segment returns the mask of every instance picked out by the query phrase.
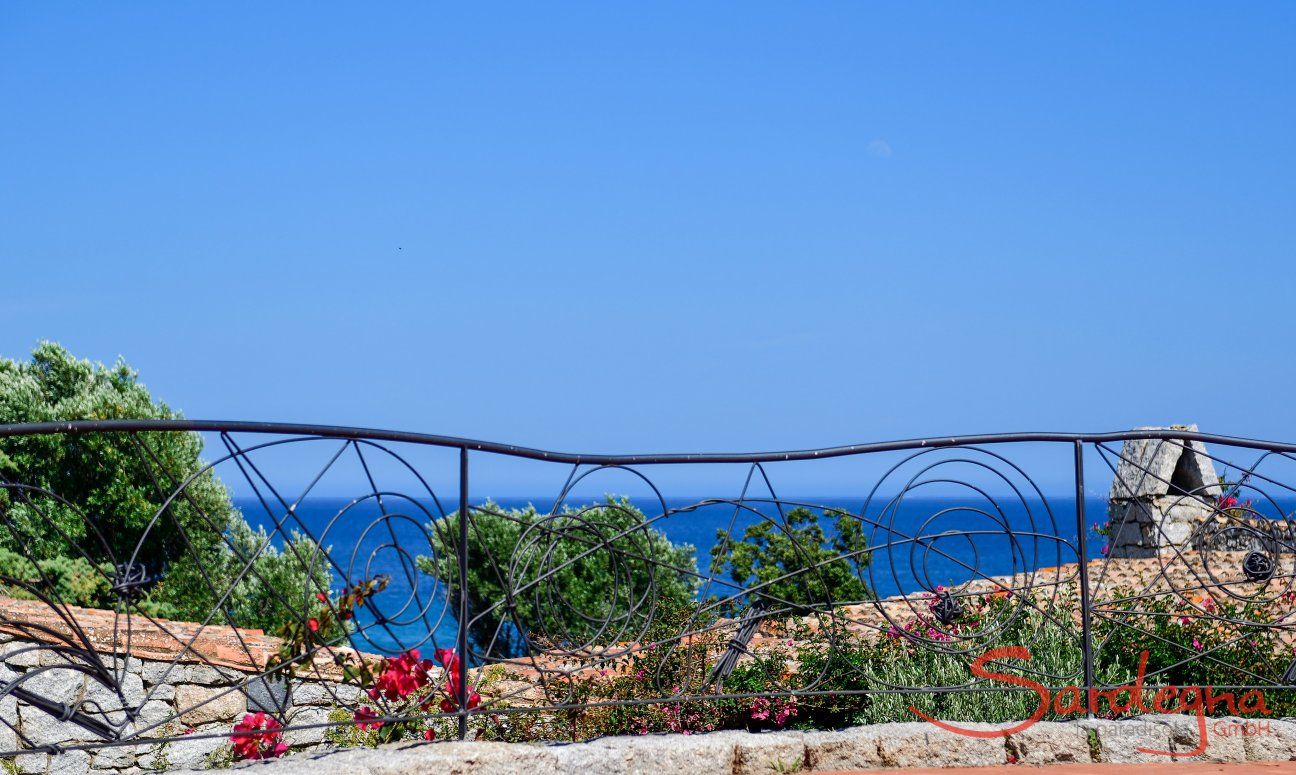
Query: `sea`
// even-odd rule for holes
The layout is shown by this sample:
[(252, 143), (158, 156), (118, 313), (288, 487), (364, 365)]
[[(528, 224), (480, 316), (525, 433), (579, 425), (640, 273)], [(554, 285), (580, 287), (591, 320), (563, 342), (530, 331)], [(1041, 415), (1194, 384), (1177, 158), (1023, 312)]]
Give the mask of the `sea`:
[[(842, 496), (781, 496), (781, 502), (747, 501), (742, 509), (729, 502), (707, 502), (700, 498), (668, 498), (663, 502), (631, 499), (646, 514), (651, 527), (664, 533), (673, 543), (694, 546), (702, 581), (699, 596), (734, 594), (722, 573), (714, 576), (708, 571), (718, 532), (740, 539), (745, 529), (763, 520), (781, 524), (780, 505), (784, 513), (797, 504), (811, 505), (818, 515), (826, 508), (861, 516), (871, 551), (863, 576), (878, 598), (951, 586), (975, 578), (1004, 575), (1075, 562), (1080, 558), (1080, 529), (1075, 498), (991, 498), (969, 506), (966, 500), (912, 496), (895, 505)], [(453, 647), (457, 625), (454, 607), (434, 579), (415, 570), (416, 558), (429, 554), (429, 524), (454, 505), (423, 501), (387, 499), (380, 507), (373, 498), (356, 503), (344, 498), (314, 497), (301, 501), (291, 513), (270, 509), (255, 499), (235, 498), (235, 503), (253, 526), (262, 526), (278, 537), (293, 529), (308, 533), (327, 549), (332, 560), (334, 593), (349, 582), (384, 575), (390, 579), (376, 606), (361, 612), (356, 647), (390, 655), (411, 648)], [(1105, 539), (1092, 528), (1106, 517), (1106, 502), (1101, 498), (1085, 498), (1086, 557), (1101, 557)], [(553, 506), (542, 498), (511, 497), (493, 499), (499, 508), (514, 509), (533, 504), (544, 514)], [(820, 517), (827, 541), (833, 537), (832, 517)]]

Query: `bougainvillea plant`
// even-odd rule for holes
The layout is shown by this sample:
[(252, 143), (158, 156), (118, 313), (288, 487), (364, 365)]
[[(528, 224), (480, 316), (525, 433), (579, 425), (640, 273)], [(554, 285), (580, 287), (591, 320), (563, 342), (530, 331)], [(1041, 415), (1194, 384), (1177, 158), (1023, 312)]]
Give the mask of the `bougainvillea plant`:
[[(280, 629), (281, 645), (266, 667), (266, 672), (281, 671), (291, 676), (320, 649), (334, 646), (342, 642), (350, 631), (356, 610), (364, 605), (366, 601), (386, 588), (389, 580), (384, 574), (344, 588), (335, 600), (331, 601), (325, 592), (316, 592), (316, 604), (303, 621), (290, 622)], [(357, 660), (348, 652), (337, 652), (333, 660), (340, 666), (348, 679), (359, 680), (369, 678), (363, 660)]]
[[(278, 650), (267, 663), (266, 672), (278, 671), (291, 677), (319, 649), (335, 645), (345, 639), (356, 610), (368, 599), (386, 587), (388, 580), (386, 576), (378, 576), (343, 589), (338, 597), (331, 601), (326, 593), (318, 592), (310, 614), (304, 621), (287, 623), (280, 631), (282, 642)], [(254, 714), (246, 714), (241, 722), (235, 725), (231, 736), (234, 758), (240, 760), (258, 759), (278, 757), (287, 751), (288, 746), (282, 742), (283, 724), (277, 719), (260, 711)], [(333, 657), (348, 678), (361, 679), (369, 673), (362, 660), (355, 660), (350, 653), (340, 652)]]
[(279, 721), (263, 712), (245, 714), (241, 722), (235, 724), (231, 737), (234, 757), (240, 760), (255, 760), (279, 757), (287, 751), (288, 747), (282, 740), (282, 726)]
[[(375, 678), (366, 686), (362, 685), (371, 701), (378, 706), (377, 710), (367, 705), (358, 708), (352, 716), (358, 729), (375, 731), (376, 742), (388, 742), (415, 737), (427, 740), (435, 739), (435, 733), (419, 715), (434, 712), (453, 713), (458, 712), (461, 662), (454, 649), (436, 649), (436, 661), (440, 663), (445, 681), (439, 684), (433, 681), (432, 674), (437, 668), (432, 660), (422, 659), (419, 650), (412, 649), (393, 659), (384, 659)], [(480, 706), (481, 698), (472, 686), (467, 685), (467, 709)]]

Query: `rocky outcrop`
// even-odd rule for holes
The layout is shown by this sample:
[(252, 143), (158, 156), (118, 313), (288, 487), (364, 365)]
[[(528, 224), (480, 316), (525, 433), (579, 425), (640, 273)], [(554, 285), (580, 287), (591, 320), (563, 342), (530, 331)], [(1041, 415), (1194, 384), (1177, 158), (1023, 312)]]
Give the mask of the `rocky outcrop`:
[[(1152, 557), (1163, 551), (1189, 545), (1198, 529), (1215, 511), (1215, 501), (1221, 494), (1218, 476), (1203, 442), (1154, 438), (1129, 440), (1124, 443), (1109, 494), (1110, 553), (1112, 557)], [(1176, 430), (1197, 431), (1197, 425), (1162, 428), (1139, 428), (1135, 430)]]

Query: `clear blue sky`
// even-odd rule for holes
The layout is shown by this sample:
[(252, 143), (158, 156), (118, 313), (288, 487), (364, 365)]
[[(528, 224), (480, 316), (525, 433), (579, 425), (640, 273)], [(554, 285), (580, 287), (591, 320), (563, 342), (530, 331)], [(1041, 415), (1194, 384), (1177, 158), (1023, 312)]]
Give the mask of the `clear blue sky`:
[(1054, 4), (517, 4), (467, 10), (424, 4), (5, 4), (0, 10), (0, 355), (22, 357), (43, 337), (105, 362), (123, 354), (153, 390), (192, 417), (306, 421), (405, 428), (574, 450), (626, 452), (792, 448), (935, 434), (1036, 429), (1104, 430), (1184, 420), (1236, 435), (1296, 439), (1292, 308), (1296, 285), (1296, 4)]

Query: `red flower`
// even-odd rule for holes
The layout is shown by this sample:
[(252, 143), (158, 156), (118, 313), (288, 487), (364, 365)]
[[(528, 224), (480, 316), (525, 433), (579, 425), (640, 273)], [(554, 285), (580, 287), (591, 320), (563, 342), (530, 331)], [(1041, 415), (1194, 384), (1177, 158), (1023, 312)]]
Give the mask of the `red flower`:
[(377, 714), (367, 706), (363, 706), (354, 713), (354, 720), (358, 728), (362, 730), (375, 729), (381, 728), (385, 722), (373, 720), (378, 718)]
[[(448, 696), (441, 701), (440, 706), (443, 712), (448, 713), (455, 712), (458, 708), (458, 695), (457, 690), (453, 689), (451, 683), (447, 683), (444, 688)], [(478, 707), (480, 703), (480, 697), (469, 685), (469, 690), (467, 700), (467, 706), (469, 710)]]
[(328, 603), (328, 598), (326, 594), (322, 592), (318, 592), (316, 596), (317, 600), (324, 603)]
[[(440, 705), (443, 711), (447, 713), (455, 712), (458, 708), (459, 686), (461, 662), (459, 657), (454, 649), (436, 649), (435, 658), (445, 667), (446, 679), (443, 690), (447, 697), (441, 701)], [(472, 709), (477, 707), (480, 703), (480, 696), (468, 685), (467, 708)]]
[(369, 691), (370, 698), (377, 700), (380, 696), (392, 700), (403, 699), (426, 685), (429, 680), (428, 673), (434, 666), (430, 660), (421, 660), (418, 650), (410, 650), (393, 660), (384, 660), (383, 668), (373, 687)]
[(424, 730), (423, 736), (426, 741), (431, 741), (435, 740), (435, 731), (431, 729)]
[(311, 618), (307, 620), (307, 626), (311, 632), (318, 632), (320, 624), (316, 618)]
[(245, 715), (242, 720), (233, 727), (232, 744), (236, 758), (246, 760), (252, 760), (279, 757), (288, 750), (288, 746), (282, 742), (282, 725), (275, 719), (262, 712)]
[(456, 649), (437, 649), (434, 654), (436, 660), (442, 664), (448, 673), (457, 674), (460, 667), (460, 659), (455, 650)]

